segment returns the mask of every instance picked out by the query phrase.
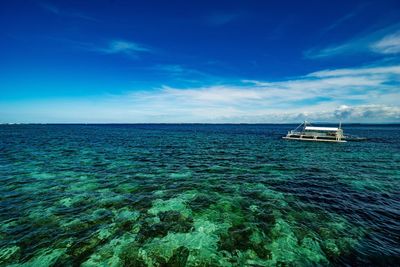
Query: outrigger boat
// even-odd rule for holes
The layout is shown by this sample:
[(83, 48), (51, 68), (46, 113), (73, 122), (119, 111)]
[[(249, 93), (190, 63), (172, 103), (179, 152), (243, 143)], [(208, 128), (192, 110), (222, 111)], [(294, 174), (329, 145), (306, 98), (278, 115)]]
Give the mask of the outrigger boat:
[(289, 131), (286, 136), (282, 137), (284, 139), (307, 141), (333, 142), (347, 142), (345, 137), (341, 128), (341, 122), (338, 127), (318, 127), (312, 126), (309, 122), (305, 121), (296, 128), (296, 129)]

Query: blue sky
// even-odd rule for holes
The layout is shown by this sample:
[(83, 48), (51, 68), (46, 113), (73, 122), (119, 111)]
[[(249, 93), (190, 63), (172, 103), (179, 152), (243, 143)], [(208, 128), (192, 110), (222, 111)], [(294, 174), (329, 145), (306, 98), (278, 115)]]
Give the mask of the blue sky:
[(317, 121), (372, 122), (400, 122), (400, 1), (124, 1), (115, 0), (77, 1), (14, 1), (0, 2), (0, 122), (296, 122), (306, 119)]

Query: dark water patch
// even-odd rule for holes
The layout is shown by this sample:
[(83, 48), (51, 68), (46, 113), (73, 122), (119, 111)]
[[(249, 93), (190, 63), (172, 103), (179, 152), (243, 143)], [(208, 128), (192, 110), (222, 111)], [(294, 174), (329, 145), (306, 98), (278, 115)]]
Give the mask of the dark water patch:
[(218, 199), (219, 198), (215, 195), (199, 194), (194, 198), (189, 203), (190, 208), (195, 212), (199, 212), (207, 208), (211, 205), (216, 203)]
[(162, 237), (167, 236), (168, 232), (183, 233), (188, 232), (192, 229), (193, 225), (193, 218), (184, 216), (180, 212), (174, 211), (165, 211), (167, 212), (162, 212), (158, 214), (159, 222), (153, 223), (155, 222), (144, 222), (142, 225), (138, 234), (138, 242), (141, 243), (150, 238), (151, 239), (157, 237)]

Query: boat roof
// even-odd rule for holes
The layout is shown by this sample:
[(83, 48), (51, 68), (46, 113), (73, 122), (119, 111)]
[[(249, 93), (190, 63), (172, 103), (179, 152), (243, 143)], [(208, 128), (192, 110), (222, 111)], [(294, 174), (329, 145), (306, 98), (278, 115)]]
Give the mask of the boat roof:
[(306, 126), (305, 129), (306, 130), (324, 131), (338, 131), (339, 129), (340, 128), (332, 127), (318, 127), (310, 126)]

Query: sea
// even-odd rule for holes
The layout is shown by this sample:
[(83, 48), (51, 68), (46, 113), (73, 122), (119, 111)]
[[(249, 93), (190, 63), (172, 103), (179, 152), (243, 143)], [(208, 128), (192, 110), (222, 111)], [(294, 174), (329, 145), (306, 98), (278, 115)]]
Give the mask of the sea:
[(50, 124), (0, 125), (0, 266), (291, 266), (400, 266), (400, 125), (343, 124), (344, 133), (366, 137), (366, 141), (341, 143), (307, 142), (281, 139), (287, 132), (297, 126), (288, 124)]

